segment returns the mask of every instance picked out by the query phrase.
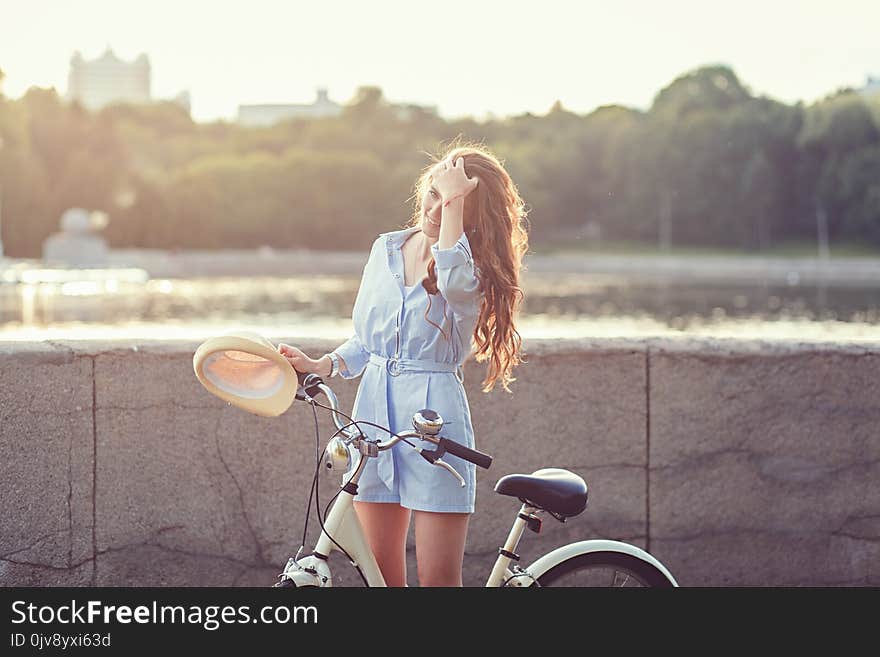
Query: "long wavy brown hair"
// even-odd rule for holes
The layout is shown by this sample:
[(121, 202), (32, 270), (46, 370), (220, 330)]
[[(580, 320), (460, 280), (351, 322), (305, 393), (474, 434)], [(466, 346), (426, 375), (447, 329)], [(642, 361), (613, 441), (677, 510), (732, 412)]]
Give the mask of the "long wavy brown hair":
[[(514, 323), (524, 297), (520, 282), (523, 257), (528, 248), (528, 225), (524, 203), (514, 183), (500, 161), (484, 145), (471, 143), (452, 143), (440, 156), (432, 155), (433, 162), (424, 170), (416, 182), (414, 212), (409, 226), (420, 225), (422, 213), (421, 201), (430, 185), (432, 169), (443, 159), (463, 157), (466, 176), (479, 178), (479, 185), (464, 198), (463, 225), (469, 242), (483, 295), (479, 315), (473, 336), (476, 361), (488, 363), (482, 390), (489, 393), (499, 382), (505, 391), (510, 392), (509, 384), (515, 381), (511, 371), (522, 361), (522, 341)], [(428, 273), (422, 284), (430, 295), (438, 294), (435, 262), (432, 258), (428, 266)]]

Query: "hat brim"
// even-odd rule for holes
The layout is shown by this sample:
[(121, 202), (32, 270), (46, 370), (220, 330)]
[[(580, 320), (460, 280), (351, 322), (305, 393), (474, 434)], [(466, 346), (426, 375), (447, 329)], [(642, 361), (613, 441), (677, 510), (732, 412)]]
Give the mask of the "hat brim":
[(200, 345), (193, 356), (193, 368), (198, 379), (207, 390), (216, 396), (246, 411), (265, 417), (274, 417), (282, 414), (290, 407), (298, 389), (298, 381), (296, 372), (290, 363), (269, 340), (258, 334), (247, 331), (239, 331), (210, 338)]

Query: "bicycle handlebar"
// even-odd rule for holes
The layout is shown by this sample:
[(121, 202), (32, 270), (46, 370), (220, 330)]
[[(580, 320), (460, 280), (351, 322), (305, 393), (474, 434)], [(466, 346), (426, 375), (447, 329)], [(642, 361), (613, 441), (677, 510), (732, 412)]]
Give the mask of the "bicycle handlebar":
[[(376, 442), (376, 447), (380, 452), (389, 449), (405, 438), (420, 438), (438, 445), (441, 453), (444, 451), (485, 469), (490, 468), (493, 456), (469, 448), (462, 444), (444, 437), (424, 434), (414, 431), (410, 431), (400, 434), (393, 434), (389, 440)], [(340, 418), (338, 399), (332, 389), (324, 383), (321, 377), (312, 373), (305, 374), (297, 371), (297, 375), (300, 387), (296, 394), (296, 400), (307, 401), (318, 393), (323, 393), (328, 400), (333, 421), (339, 431), (350, 437), (360, 436), (360, 430), (353, 427), (348, 427)], [(422, 455), (430, 462), (434, 462), (423, 453)]]
[(439, 437), (439, 445), (447, 452), (485, 469), (488, 469), (491, 465), (493, 458), (492, 456), (469, 448), (455, 441), (443, 437)]

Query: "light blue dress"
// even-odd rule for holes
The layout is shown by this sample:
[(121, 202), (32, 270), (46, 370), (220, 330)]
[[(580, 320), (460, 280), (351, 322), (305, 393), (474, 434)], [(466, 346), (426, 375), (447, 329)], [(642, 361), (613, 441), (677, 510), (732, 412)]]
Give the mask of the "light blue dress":
[[(404, 267), (401, 247), (408, 237), (420, 229), (415, 227), (380, 235), (372, 247), (353, 309), (354, 336), (334, 351), (347, 363), (340, 373), (344, 378), (361, 377), (351, 417), (380, 424), (396, 433), (411, 430), (413, 413), (426, 407), (437, 411), (444, 420), (443, 436), (475, 449), (470, 412), (461, 378), (460, 366), (470, 351), (471, 339), (478, 316), (481, 294), (470, 246), (464, 233), (450, 249), (430, 248), (436, 264), (438, 294), (429, 298), (421, 283), (407, 291), (404, 287)], [(361, 501), (397, 503), (412, 510), (473, 513), (475, 504), (476, 466), (448, 453), (442, 458), (466, 480), (465, 488), (443, 468), (430, 464), (412, 448), (403, 442), (367, 461), (355, 499)], [(387, 440), (390, 434), (362, 424), (361, 428), (369, 437)], [(419, 439), (410, 439), (416, 446), (433, 449), (435, 445)]]

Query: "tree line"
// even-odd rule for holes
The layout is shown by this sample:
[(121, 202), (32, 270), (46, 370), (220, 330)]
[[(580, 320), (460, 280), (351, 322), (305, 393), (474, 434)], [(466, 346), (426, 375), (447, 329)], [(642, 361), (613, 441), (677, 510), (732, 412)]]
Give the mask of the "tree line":
[(528, 114), (480, 121), (470, 118), (447, 120), (415, 106), (403, 114), (375, 87), (362, 87), (337, 118), (294, 119), (265, 128), (245, 127), (229, 122), (196, 123), (176, 104), (113, 105), (95, 113), (61, 99), (54, 89), (32, 88), (17, 100), (0, 95), (0, 205), (4, 251), (8, 256), (39, 257), (43, 240), (58, 229), (60, 214), (70, 206), (105, 211), (111, 219), (103, 235), (115, 248), (247, 248), (269, 245), (277, 248), (364, 249), (378, 233), (401, 226), (412, 215), (414, 179), (441, 145), (457, 138), (484, 143), (504, 161), (527, 204), (533, 244), (586, 244), (593, 237), (668, 245), (712, 245), (755, 251), (790, 242), (812, 242), (821, 230), (831, 240), (880, 245), (880, 97), (868, 98), (846, 88), (812, 104), (787, 104), (752, 94), (729, 67), (711, 66), (687, 72), (659, 91), (646, 111), (616, 105), (604, 106), (584, 116), (568, 111), (558, 101), (546, 115)]

